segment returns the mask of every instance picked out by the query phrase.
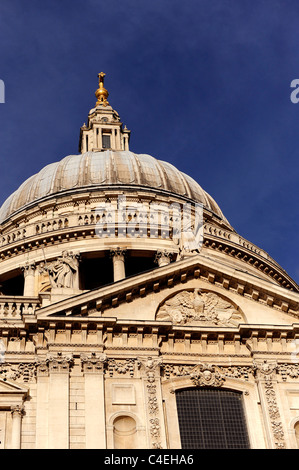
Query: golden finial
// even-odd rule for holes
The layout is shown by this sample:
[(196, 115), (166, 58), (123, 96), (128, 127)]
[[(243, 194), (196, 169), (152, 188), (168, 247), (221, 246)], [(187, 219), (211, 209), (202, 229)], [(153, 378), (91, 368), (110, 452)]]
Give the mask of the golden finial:
[(104, 87), (104, 81), (105, 73), (102, 72), (98, 74), (99, 82), (99, 88), (96, 90), (95, 95), (97, 99), (97, 101), (96, 106), (101, 105), (105, 106), (109, 105), (109, 102), (107, 100), (109, 94), (107, 90)]

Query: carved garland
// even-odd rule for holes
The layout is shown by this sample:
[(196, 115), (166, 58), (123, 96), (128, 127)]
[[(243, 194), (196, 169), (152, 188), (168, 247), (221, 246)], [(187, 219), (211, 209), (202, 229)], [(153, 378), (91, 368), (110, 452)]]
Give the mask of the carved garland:
[(268, 413), (270, 420), (273, 435), (274, 439), (274, 444), (276, 449), (282, 449), (286, 448), (283, 428), (280, 415), (279, 408), (277, 402), (276, 393), (273, 382), (275, 378), (274, 376), (279, 369), (275, 361), (271, 362), (269, 361), (257, 362), (259, 361), (253, 363), (253, 368), (256, 370), (264, 391), (268, 408)]
[(160, 379), (162, 362), (161, 358), (154, 359), (151, 357), (143, 358), (138, 361), (138, 367), (141, 371), (146, 383), (147, 404), (149, 417), (149, 428), (152, 439), (151, 445), (153, 449), (162, 449), (161, 439), (161, 427), (159, 417), (158, 417), (160, 410), (157, 394), (157, 384)]

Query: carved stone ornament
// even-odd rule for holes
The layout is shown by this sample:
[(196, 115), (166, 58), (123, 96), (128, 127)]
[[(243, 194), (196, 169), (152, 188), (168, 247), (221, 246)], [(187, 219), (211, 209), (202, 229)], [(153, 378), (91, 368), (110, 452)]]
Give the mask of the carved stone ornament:
[(18, 415), (16, 416), (22, 417), (25, 413), (24, 406), (22, 405), (13, 405), (15, 406), (11, 406), (11, 414), (14, 416)]
[(204, 292), (199, 289), (194, 289), (194, 291), (181, 291), (165, 301), (160, 307), (156, 316), (157, 320), (171, 321), (175, 324), (182, 325), (187, 324), (202, 325), (231, 326), (229, 327), (237, 326), (244, 320), (242, 315), (229, 300), (225, 300), (219, 295), (213, 292)]
[(74, 284), (74, 280), (78, 270), (79, 256), (67, 251), (63, 251), (61, 256), (57, 258), (57, 260), (50, 263), (44, 264), (43, 269), (48, 272), (51, 282), (52, 286), (58, 288), (73, 288)]
[[(214, 366), (205, 364), (195, 365), (171, 364), (163, 364), (163, 378), (170, 379), (178, 377), (189, 376), (193, 375), (195, 381), (200, 375), (202, 378), (201, 383), (205, 383), (207, 385), (212, 383), (212, 378), (214, 373), (214, 377), (222, 377), (221, 381), (224, 382), (224, 379), (229, 378), (237, 378), (242, 380), (247, 381), (253, 378), (253, 374), (254, 370), (251, 366), (231, 366), (227, 367), (219, 366)], [(217, 383), (216, 379), (213, 383)]]
[(104, 370), (104, 366), (107, 361), (107, 357), (105, 353), (99, 354), (97, 354), (93, 352), (90, 354), (83, 354), (81, 355), (81, 359), (82, 367), (85, 373), (90, 372), (95, 373), (93, 372), (98, 372), (102, 373)]
[(163, 362), (161, 358), (160, 357), (156, 358), (150, 356), (150, 357), (143, 358), (139, 358), (137, 364), (139, 369), (140, 369), (145, 373), (148, 378), (153, 377), (160, 376), (160, 366), (161, 368)]
[(108, 370), (110, 377), (112, 377), (116, 374), (121, 375), (127, 375), (129, 374), (131, 378), (132, 377), (134, 376), (135, 368), (135, 359), (128, 359), (121, 361), (115, 361), (115, 359), (110, 359), (108, 363)]
[(158, 394), (158, 390), (160, 381), (160, 375), (162, 363), (162, 359), (159, 357), (153, 357), (143, 357), (138, 359), (137, 366), (141, 371), (144, 381), (147, 399), (147, 403), (149, 419), (149, 431), (151, 436), (152, 442), (151, 441), (152, 448), (161, 449), (162, 445), (160, 441), (160, 434), (161, 428), (159, 415), (160, 415)]
[(253, 361), (253, 369), (257, 371), (262, 377), (265, 377), (272, 378), (273, 374), (274, 373), (275, 373), (278, 367), (277, 362), (275, 361), (269, 361), (263, 360), (265, 361)]
[(195, 386), (200, 387), (206, 386), (219, 387), (223, 385), (225, 378), (216, 367), (209, 364), (199, 364), (194, 367), (190, 372), (190, 377)]
[(15, 364), (11, 363), (0, 363), (0, 377), (4, 380), (11, 380), (19, 382), (26, 383), (32, 382), (35, 380), (36, 372), (36, 363), (19, 363)]
[(68, 354), (64, 355), (59, 351), (56, 355), (48, 354), (45, 360), (40, 361), (37, 365), (38, 375), (46, 375), (50, 372), (68, 373), (70, 367), (73, 363), (73, 358), (72, 354)]

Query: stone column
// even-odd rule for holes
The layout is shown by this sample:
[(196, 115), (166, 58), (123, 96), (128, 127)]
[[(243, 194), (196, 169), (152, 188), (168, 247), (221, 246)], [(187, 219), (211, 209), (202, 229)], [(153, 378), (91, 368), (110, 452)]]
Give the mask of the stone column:
[(120, 130), (121, 129), (117, 128), (116, 133), (116, 148), (117, 150), (121, 150), (122, 148), (120, 134)]
[(106, 434), (105, 411), (104, 377), (104, 365), (107, 359), (105, 354), (99, 355), (93, 353), (90, 355), (82, 355), (81, 358), (84, 375), (85, 385), (85, 422), (86, 444), (86, 449), (106, 449)]
[(127, 151), (129, 150), (129, 139), (128, 134), (124, 134), (124, 150)]
[(23, 272), (24, 276), (24, 288), (23, 295), (26, 297), (33, 297), (35, 294), (35, 271), (36, 267), (34, 263), (30, 264), (29, 263), (27, 264), (21, 268)]
[(17, 405), (11, 407), (12, 419), (11, 441), (11, 449), (20, 449), (21, 447), (21, 422), (24, 410), (22, 405)]
[(113, 261), (114, 283), (115, 282), (125, 278), (125, 256), (126, 250), (124, 250), (120, 248), (117, 248), (109, 251)]
[(111, 132), (111, 147), (114, 151), (116, 148), (116, 142), (114, 129), (112, 129)]
[(155, 261), (158, 265), (160, 267), (168, 265), (171, 261), (173, 256), (173, 253), (166, 250), (162, 251), (157, 251), (155, 258)]

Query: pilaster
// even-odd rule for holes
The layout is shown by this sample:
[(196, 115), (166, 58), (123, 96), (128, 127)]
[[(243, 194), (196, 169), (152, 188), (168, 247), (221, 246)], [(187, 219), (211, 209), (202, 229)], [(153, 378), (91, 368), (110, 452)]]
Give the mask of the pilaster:
[(258, 360), (254, 362), (254, 367), (256, 371), (256, 379), (261, 401), (264, 419), (266, 423), (267, 439), (269, 448), (283, 449), (286, 448), (286, 444), (285, 435), (281, 418), (281, 414), (278, 403), (278, 397), (276, 373), (278, 366), (276, 361)]
[(89, 449), (106, 449), (106, 433), (105, 410), (104, 377), (104, 365), (107, 359), (105, 354), (99, 355), (95, 353), (81, 355), (81, 360), (85, 383), (85, 418), (86, 448)]
[(37, 448), (52, 449), (69, 449), (69, 378), (70, 366), (73, 360), (71, 355), (65, 355), (59, 353), (55, 355), (50, 355), (37, 366), (37, 416), (36, 420), (37, 438)]
[(159, 358), (148, 357), (139, 359), (140, 372), (143, 384), (145, 398), (147, 421), (147, 426), (148, 448), (157, 449), (167, 449), (163, 409), (163, 405), (161, 385), (161, 370), (162, 360)]
[(11, 406), (12, 422), (11, 443), (11, 449), (20, 449), (21, 447), (21, 425), (22, 417), (24, 413), (24, 407), (21, 405)]

